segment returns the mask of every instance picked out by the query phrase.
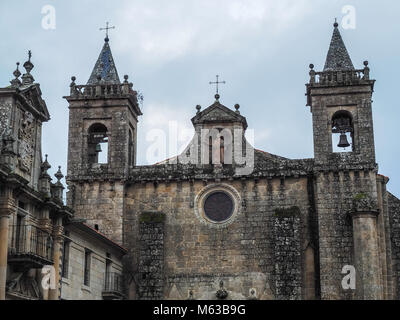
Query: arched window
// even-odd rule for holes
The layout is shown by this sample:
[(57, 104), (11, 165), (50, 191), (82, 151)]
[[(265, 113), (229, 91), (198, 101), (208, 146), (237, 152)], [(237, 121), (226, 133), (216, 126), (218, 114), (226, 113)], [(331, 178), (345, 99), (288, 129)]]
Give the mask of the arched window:
[(98, 123), (93, 125), (89, 128), (88, 147), (88, 156), (90, 164), (97, 164), (95, 163), (104, 164), (108, 164), (108, 131), (106, 126), (102, 124)]
[(353, 119), (351, 113), (347, 111), (342, 110), (335, 113), (332, 118), (332, 138), (333, 152), (350, 152), (354, 151), (354, 130)]

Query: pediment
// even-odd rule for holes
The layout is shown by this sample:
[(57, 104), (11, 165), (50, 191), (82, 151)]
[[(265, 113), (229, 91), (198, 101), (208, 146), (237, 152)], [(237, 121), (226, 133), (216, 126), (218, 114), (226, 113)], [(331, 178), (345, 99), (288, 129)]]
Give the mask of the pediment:
[(42, 121), (46, 121), (50, 119), (50, 115), (47, 106), (45, 102), (42, 98), (42, 93), (39, 84), (35, 84), (25, 88), (20, 89), (19, 95), (22, 99), (25, 104), (30, 108), (32, 112), (38, 114), (35, 116), (40, 116)]
[(242, 116), (237, 112), (235, 112), (223, 105), (217, 102), (212, 105), (203, 111), (197, 114), (192, 120), (192, 124), (211, 123), (217, 123), (238, 122), (242, 123), (247, 129), (247, 122), (246, 118)]

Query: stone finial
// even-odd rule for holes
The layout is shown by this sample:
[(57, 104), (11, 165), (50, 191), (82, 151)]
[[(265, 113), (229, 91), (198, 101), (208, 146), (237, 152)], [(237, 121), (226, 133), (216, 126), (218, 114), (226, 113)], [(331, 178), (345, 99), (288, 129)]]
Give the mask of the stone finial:
[(199, 105), (196, 106), (197, 113), (198, 115), (201, 111), (201, 106)]
[(15, 77), (15, 79), (14, 79), (10, 82), (12, 86), (13, 87), (17, 88), (18, 87), (22, 84), (20, 80), (19, 79), (20, 75), (21, 77), (21, 71), (20, 73), (19, 67), (20, 63), (18, 62), (16, 63), (17, 67), (16, 69), (13, 73), (13, 74)]
[(363, 76), (363, 80), (369, 80), (370, 78), (370, 68), (368, 67), (369, 63), (368, 61), (364, 61), (363, 63), (364, 65)]
[(44, 161), (41, 166), (42, 172), (43, 177), (45, 175), (49, 176), (47, 171), (51, 168), (51, 166), (48, 161), (48, 156), (46, 153), (45, 157), (45, 161)]
[(47, 171), (51, 168), (51, 166), (48, 161), (48, 156), (46, 153), (45, 157), (45, 161), (41, 164), (41, 173), (39, 182), (40, 186), (40, 190), (44, 195), (46, 199), (52, 198), (51, 197), (51, 178)]
[(240, 105), (239, 104), (235, 104), (235, 106), (234, 106), (236, 110), (235, 112), (238, 114), (240, 114), (239, 108), (240, 110)]
[(228, 293), (224, 288), (224, 283), (221, 279), (219, 286), (220, 284), (220, 289), (217, 291), (216, 296), (219, 300), (224, 300), (228, 297)]
[(71, 77), (70, 91), (70, 95), (73, 96), (76, 94), (76, 85), (75, 80), (76, 82), (76, 77), (74, 76)]
[(64, 176), (61, 171), (61, 165), (60, 167), (59, 165), (58, 170), (55, 174), (57, 181), (54, 185), (53, 187), (53, 191), (54, 197), (61, 201), (62, 201), (64, 187), (61, 181), (61, 180)]
[(217, 94), (215, 96), (216, 102), (219, 102), (220, 96), (221, 95)]
[(309, 74), (310, 76), (310, 83), (313, 84), (315, 83), (316, 77), (315, 79), (316, 73), (314, 69), (314, 64), (311, 63), (309, 66), (310, 70)]
[(34, 67), (33, 63), (31, 61), (32, 54), (30, 50), (28, 52), (28, 61), (25, 62), (23, 66), (25, 68), (26, 72), (22, 77), (22, 83), (25, 85), (29, 85), (33, 83), (34, 82), (34, 78), (33, 77), (30, 73)]
[(129, 75), (128, 77), (128, 75), (124, 75), (124, 83), (127, 84), (128, 84)]
[(65, 177), (64, 176), (61, 171), (61, 165), (60, 167), (59, 165), (58, 170), (55, 174), (55, 176), (57, 179), (57, 184), (61, 184), (61, 179)]
[(339, 25), (337, 21), (337, 18), (335, 18), (335, 20), (334, 25), (333, 23), (334, 28), (338, 28)]

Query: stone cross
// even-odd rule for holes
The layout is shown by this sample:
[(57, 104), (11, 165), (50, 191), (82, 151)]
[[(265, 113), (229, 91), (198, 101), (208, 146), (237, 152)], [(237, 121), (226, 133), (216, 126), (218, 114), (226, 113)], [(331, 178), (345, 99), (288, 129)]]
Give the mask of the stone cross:
[(216, 75), (216, 82), (212, 82), (208, 83), (211, 85), (215, 84), (216, 86), (216, 93), (218, 96), (219, 92), (219, 84), (226, 84), (226, 82), (224, 81), (219, 81), (219, 75)]
[(100, 31), (102, 31), (106, 30), (106, 39), (108, 39), (108, 31), (112, 29), (115, 29), (115, 26), (109, 27), (109, 22), (106, 22), (106, 27), (104, 28), (100, 28)]

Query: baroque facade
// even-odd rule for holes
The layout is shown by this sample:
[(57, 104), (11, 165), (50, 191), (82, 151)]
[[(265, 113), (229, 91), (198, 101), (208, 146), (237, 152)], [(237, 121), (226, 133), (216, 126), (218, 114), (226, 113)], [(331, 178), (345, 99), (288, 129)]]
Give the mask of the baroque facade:
[(35, 83), (31, 72), (34, 67), (29, 51), (29, 59), (24, 65), (26, 72), (20, 81), (19, 62), (10, 86), (0, 89), (0, 244), (0, 300), (48, 300), (89, 298), (94, 299), (123, 299), (122, 280), (122, 258), (126, 250), (86, 224), (84, 220), (75, 220), (73, 210), (64, 205), (61, 166), (55, 175), (57, 182), (53, 183), (48, 171), (51, 167), (46, 156), (43, 160), (41, 146), (42, 124), (50, 119), (46, 104), (42, 97), (39, 83)]
[[(65, 97), (69, 104), (69, 134), (68, 139), (67, 208), (62, 203), (62, 184), (50, 184), (47, 161), (42, 162), (39, 144), (35, 147), (25, 142), (30, 121), (43, 122), (49, 119), (37, 85), (31, 83), (29, 66), (21, 84), (17, 75), (11, 86), (0, 90), (1, 120), (2, 128), (13, 128), (2, 133), (1, 209), (1, 244), (9, 237), (8, 230), (16, 210), (25, 210), (27, 201), (20, 208), (15, 201), (31, 191), (35, 196), (26, 196), (39, 215), (47, 221), (49, 233), (60, 240), (52, 261), (62, 274), (65, 253), (69, 251), (69, 264), (81, 271), (87, 253), (98, 249), (101, 269), (106, 263), (110, 253), (115, 257), (114, 271), (121, 276), (125, 295), (110, 294), (102, 297), (146, 300), (169, 299), (257, 299), (261, 300), (340, 299), (398, 299), (400, 295), (400, 200), (385, 189), (389, 179), (378, 172), (375, 153), (372, 113), (372, 98), (375, 80), (371, 79), (367, 60), (361, 70), (354, 67), (335, 22), (331, 43), (323, 71), (319, 72), (310, 64), (310, 79), (306, 86), (307, 105), (311, 111), (314, 136), (314, 158), (293, 160), (255, 149), (246, 140), (247, 119), (241, 114), (239, 104), (232, 109), (223, 105), (217, 93), (214, 104), (203, 110), (198, 106), (192, 121), (196, 135), (184, 152), (179, 156), (151, 166), (136, 165), (137, 145), (137, 125), (142, 112), (138, 102), (139, 96), (126, 76), (120, 80), (107, 37), (87, 85), (78, 85), (72, 76), (69, 95)], [(57, 281), (67, 288), (58, 297), (69, 299), (94, 299), (88, 292), (91, 288), (84, 285), (70, 292), (71, 281), (60, 276)], [(6, 116), (13, 110), (25, 110), (26, 93), (31, 91), (31, 102), (41, 114)], [(10, 257), (4, 245), (0, 245), (0, 290), (11, 273), (4, 269), (4, 257)], [(355, 285), (343, 286), (343, 278), (354, 269)], [(99, 274), (92, 291), (100, 292), (101, 282), (108, 278)], [(65, 249), (65, 242), (75, 238), (75, 253)], [(72, 234), (59, 233), (62, 226)], [(83, 236), (91, 239), (91, 244), (85, 244)], [(63, 177), (60, 171), (57, 175), (58, 182)], [(33, 167), (29, 173), (22, 168)], [(38, 154), (27, 158), (32, 151)]]

